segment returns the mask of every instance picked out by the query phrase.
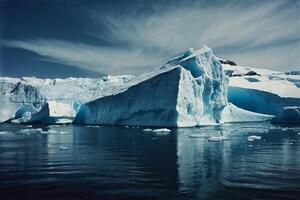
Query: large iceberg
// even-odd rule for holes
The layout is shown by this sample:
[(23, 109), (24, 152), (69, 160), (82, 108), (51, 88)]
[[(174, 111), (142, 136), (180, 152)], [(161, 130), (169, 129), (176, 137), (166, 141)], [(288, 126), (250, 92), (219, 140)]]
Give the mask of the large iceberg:
[[(205, 46), (199, 50), (190, 49), (182, 55), (171, 60), (165, 65), (160, 68), (144, 74), (131, 80), (120, 87), (112, 86), (109, 93), (107, 93), (95, 100), (87, 103), (81, 106), (78, 113), (74, 119), (74, 123), (94, 124), (117, 125), (150, 126), (183, 127), (196, 126), (221, 123), (224, 121), (228, 122), (232, 119), (237, 122), (237, 118), (231, 116), (231, 108), (223, 110), (228, 106), (227, 98), (228, 78), (224, 73), (220, 62), (213, 54), (212, 50)], [(263, 121), (269, 119), (269, 116), (260, 115), (254, 120)], [(253, 114), (252, 112), (250, 121), (253, 121)], [(223, 116), (229, 119), (222, 119)], [(245, 116), (250, 116), (247, 112)]]
[(276, 115), (285, 107), (292, 106), (300, 106), (300, 87), (299, 89), (300, 76), (296, 73), (287, 73), (264, 69), (259, 68), (236, 66), (231, 65), (227, 64), (223, 64), (224, 71), (229, 77), (228, 101), (239, 107), (253, 112), (265, 114)]

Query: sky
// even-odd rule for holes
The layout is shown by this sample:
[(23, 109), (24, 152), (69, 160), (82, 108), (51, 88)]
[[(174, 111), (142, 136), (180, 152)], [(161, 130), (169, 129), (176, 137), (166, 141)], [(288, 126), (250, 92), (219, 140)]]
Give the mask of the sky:
[(0, 0), (0, 76), (20, 77), (25, 76), (34, 76), (43, 78), (66, 77), (97, 77), (107, 74), (117, 75), (126, 74), (139, 74), (151, 70), (164, 64), (171, 58), (190, 48), (198, 49), (205, 45), (213, 49), (215, 55), (219, 57), (232, 60), (240, 65), (272, 69), (281, 71), (300, 70), (300, 0), (200, 0), (196, 1), (186, 0), (151, 0), (113, 0), (109, 1), (99, 0), (95, 1), (73, 0)]

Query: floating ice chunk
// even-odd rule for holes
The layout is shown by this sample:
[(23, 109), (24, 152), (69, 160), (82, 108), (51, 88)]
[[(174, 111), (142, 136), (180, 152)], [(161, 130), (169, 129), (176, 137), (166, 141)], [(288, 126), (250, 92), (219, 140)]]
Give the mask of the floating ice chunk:
[(248, 141), (261, 140), (261, 136), (251, 135), (250, 137), (249, 135), (247, 139)]
[(297, 135), (300, 135), (300, 132), (298, 132)]
[(48, 133), (51, 134), (57, 133), (57, 131), (53, 130), (48, 130)]
[(60, 145), (59, 150), (67, 150), (70, 149), (66, 146), (61, 146)]
[(30, 125), (26, 125), (27, 128), (32, 128), (34, 126)]
[(228, 139), (224, 136), (211, 136), (213, 137), (209, 137), (208, 140), (209, 141), (220, 141)]
[(152, 132), (157, 133), (162, 133), (162, 132), (166, 133), (170, 133), (171, 131), (171, 130), (166, 128), (162, 128), (160, 129), (153, 129)]
[(45, 132), (40, 128), (35, 128), (37, 129), (24, 129), (20, 130), (21, 133), (26, 134), (41, 133)]
[(9, 133), (6, 131), (0, 131), (0, 135), (3, 135)]

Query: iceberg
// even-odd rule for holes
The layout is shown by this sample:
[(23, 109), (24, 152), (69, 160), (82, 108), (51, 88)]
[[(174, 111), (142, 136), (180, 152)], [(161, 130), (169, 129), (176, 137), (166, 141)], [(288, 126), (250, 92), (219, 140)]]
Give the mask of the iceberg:
[(244, 109), (250, 111), (257, 113), (273, 115), (277, 115), (284, 107), (293, 106), (300, 106), (300, 89), (298, 85), (300, 81), (300, 76), (296, 73), (287, 73), (264, 69), (258, 68), (238, 66), (234, 66), (226, 64), (223, 64), (225, 72), (229, 78), (228, 101), (239, 107)]
[(262, 121), (269, 120), (271, 116), (257, 114), (240, 109), (228, 103), (227, 98), (228, 78), (224, 73), (222, 66), (218, 59), (214, 56), (213, 51), (209, 48), (205, 46), (198, 50), (190, 49), (181, 55), (170, 60), (163, 66), (157, 69), (132, 79), (120, 87), (112, 85), (109, 92), (104, 94), (96, 100), (88, 102), (81, 106), (74, 120), (74, 123), (91, 124), (116, 125), (145, 126), (184, 127), (198, 126), (216, 124), (235, 121)]
[(184, 127), (219, 123), (222, 110), (227, 104), (227, 89), (228, 79), (223, 72), (221, 64), (213, 54), (211, 49), (205, 46), (201, 49), (196, 51), (190, 49), (182, 55), (171, 60), (165, 65), (155, 70), (137, 77), (126, 83), (121, 87), (112, 86), (111, 93), (103, 95), (103, 96), (82, 106), (74, 119), (74, 123), (94, 124), (115, 125), (148, 126)]

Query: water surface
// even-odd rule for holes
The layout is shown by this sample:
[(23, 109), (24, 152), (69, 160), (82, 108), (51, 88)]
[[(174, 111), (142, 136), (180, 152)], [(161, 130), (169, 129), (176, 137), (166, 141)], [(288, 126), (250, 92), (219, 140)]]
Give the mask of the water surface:
[[(62, 126), (38, 126), (28, 127), (24, 125), (0, 124), (0, 199), (168, 199), (300, 199), (300, 126), (288, 127), (277, 126), (266, 123), (241, 123), (206, 127), (173, 129), (169, 135), (159, 135), (149, 132), (143, 132), (143, 127), (85, 126), (68, 125)], [(228, 138), (221, 141), (209, 141), (208, 136), (221, 136)], [(246, 138), (252, 135), (261, 136), (261, 139), (250, 141)]]

